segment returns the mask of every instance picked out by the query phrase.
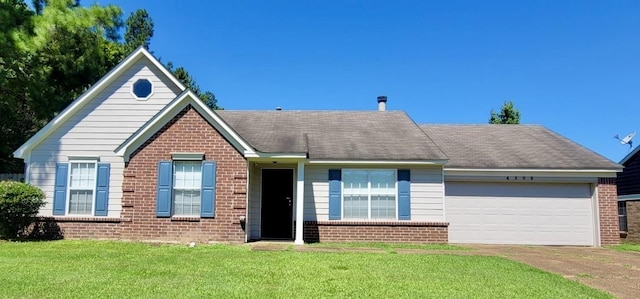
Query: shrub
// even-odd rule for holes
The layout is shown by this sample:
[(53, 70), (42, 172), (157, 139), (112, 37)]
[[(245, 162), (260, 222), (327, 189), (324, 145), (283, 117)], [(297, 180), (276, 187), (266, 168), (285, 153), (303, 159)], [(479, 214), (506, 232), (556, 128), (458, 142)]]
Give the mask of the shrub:
[(0, 182), (0, 237), (12, 239), (18, 237), (33, 221), (39, 210), (44, 204), (45, 195), (43, 191), (36, 187), (25, 183), (9, 181)]

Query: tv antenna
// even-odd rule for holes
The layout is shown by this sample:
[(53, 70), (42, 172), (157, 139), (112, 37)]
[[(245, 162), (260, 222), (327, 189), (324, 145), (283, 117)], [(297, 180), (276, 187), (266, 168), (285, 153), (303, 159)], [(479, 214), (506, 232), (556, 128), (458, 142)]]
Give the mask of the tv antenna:
[(629, 134), (622, 138), (621, 139), (617, 133), (614, 137), (614, 138), (620, 140), (621, 144), (626, 145), (624, 144), (628, 144), (630, 147), (631, 150), (632, 146), (632, 139), (636, 134), (636, 132), (633, 132)]

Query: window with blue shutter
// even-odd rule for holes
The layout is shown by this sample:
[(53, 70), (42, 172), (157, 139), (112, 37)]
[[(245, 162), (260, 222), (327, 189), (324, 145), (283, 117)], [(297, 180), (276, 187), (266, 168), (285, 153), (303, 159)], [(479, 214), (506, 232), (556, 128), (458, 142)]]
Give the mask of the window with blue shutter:
[(95, 216), (107, 216), (108, 212), (109, 186), (110, 176), (110, 164), (106, 163), (98, 163), (97, 168), (96, 191)]
[(342, 170), (329, 170), (329, 220), (336, 220), (341, 219), (348, 220), (410, 220), (411, 215), (410, 194), (410, 170), (380, 169), (344, 169)]
[(68, 171), (68, 163), (57, 163), (56, 166), (55, 183), (54, 187), (53, 210), (53, 215), (64, 215), (66, 208), (66, 202)]
[(172, 168), (172, 163), (169, 161), (162, 161), (158, 163), (157, 193), (156, 212), (157, 217), (171, 217), (172, 197), (172, 187), (173, 183), (172, 176), (173, 171)]
[(97, 163), (97, 158), (93, 157), (87, 157), (89, 158), (73, 159), (68, 163), (57, 163), (55, 176), (53, 206), (53, 215), (108, 216), (108, 210), (110, 173), (110, 163)]
[(341, 192), (342, 194), (341, 177), (341, 169), (330, 169), (329, 172), (329, 220), (337, 220), (341, 219), (342, 203)]
[(215, 214), (215, 198), (216, 176), (216, 163), (212, 161), (205, 161), (202, 163), (201, 202), (201, 209), (200, 216), (204, 218), (214, 218)]
[(410, 220), (411, 218), (410, 188), (410, 170), (398, 170), (398, 220)]
[(212, 161), (180, 160), (174, 160), (172, 161), (161, 161), (158, 165), (157, 202), (156, 213), (157, 217), (190, 217), (211, 218), (215, 218), (216, 180), (216, 163)]

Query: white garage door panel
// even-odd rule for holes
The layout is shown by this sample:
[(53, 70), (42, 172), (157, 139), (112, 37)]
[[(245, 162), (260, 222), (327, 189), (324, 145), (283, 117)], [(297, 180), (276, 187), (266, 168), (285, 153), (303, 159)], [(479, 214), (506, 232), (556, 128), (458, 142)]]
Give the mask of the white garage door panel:
[(594, 219), (591, 195), (591, 188), (589, 184), (550, 184), (514, 183), (446, 182), (445, 187), (445, 207), (446, 219), (449, 223), (449, 242), (454, 243), (521, 244), (552, 245), (594, 245)]

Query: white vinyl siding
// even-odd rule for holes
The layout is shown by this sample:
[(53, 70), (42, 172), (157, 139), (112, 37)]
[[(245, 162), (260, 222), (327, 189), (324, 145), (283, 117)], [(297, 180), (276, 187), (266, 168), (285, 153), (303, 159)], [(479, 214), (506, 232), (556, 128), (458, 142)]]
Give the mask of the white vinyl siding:
[[(404, 165), (393, 166), (393, 170), (400, 169), (410, 169), (411, 173), (411, 221), (444, 221), (444, 187), (442, 179), (442, 167), (438, 166), (414, 167), (408, 167)], [(329, 166), (319, 165), (305, 165), (305, 172), (304, 207), (304, 219), (308, 221), (328, 221), (329, 197), (328, 169), (347, 169), (348, 167), (342, 167), (338, 165)], [(378, 169), (380, 166), (362, 167), (358, 166), (361, 168)]]
[[(56, 162), (67, 162), (69, 156), (92, 156), (99, 157), (101, 163), (109, 163), (111, 166), (108, 215), (112, 217), (120, 217), (124, 163), (123, 159), (114, 154), (114, 150), (139, 128), (182, 91), (163, 75), (161, 71), (145, 58), (141, 58), (82, 108), (32, 150), (30, 160), (28, 182), (42, 189), (46, 195), (46, 204), (40, 211), (40, 215), (45, 216), (52, 215), (53, 194)], [(147, 101), (136, 101), (131, 92), (131, 85), (139, 78), (148, 78), (154, 85), (154, 93)]]
[(445, 221), (444, 212), (444, 188), (442, 167), (424, 167), (411, 169), (411, 219), (415, 221)]
[(249, 178), (250, 179), (249, 183), (248, 181), (249, 187), (248, 218), (247, 218), (249, 229), (248, 238), (251, 240), (256, 240), (260, 238), (261, 210), (261, 190), (262, 172), (261, 167), (255, 166), (251, 166)]
[(201, 193), (202, 161), (193, 162), (195, 161), (174, 161), (174, 171), (173, 200), (174, 216), (199, 216), (200, 214)]
[(592, 188), (591, 184), (565, 183), (515, 183), (471, 182), (446, 182), (446, 219), (450, 222), (449, 231), (449, 242), (454, 243), (517, 244), (542, 245), (596, 245), (594, 220)]

